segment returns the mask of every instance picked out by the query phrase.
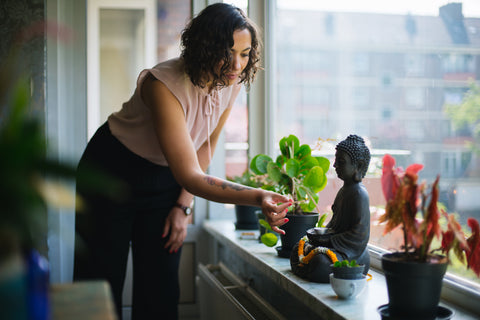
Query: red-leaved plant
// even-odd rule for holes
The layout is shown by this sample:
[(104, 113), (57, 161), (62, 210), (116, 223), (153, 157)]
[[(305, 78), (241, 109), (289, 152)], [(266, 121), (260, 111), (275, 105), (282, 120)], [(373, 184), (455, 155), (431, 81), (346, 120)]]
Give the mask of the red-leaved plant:
[[(406, 254), (421, 262), (429, 262), (433, 252), (440, 251), (448, 257), (451, 248), (460, 261), (467, 264), (467, 268), (471, 268), (478, 277), (480, 277), (480, 230), (479, 223), (475, 218), (470, 218), (466, 221), (472, 232), (471, 236), (467, 238), (453, 214), (448, 214), (438, 206), (439, 190), (439, 175), (430, 187), (424, 182), (418, 184), (418, 172), (424, 168), (422, 164), (413, 164), (407, 167), (405, 171), (399, 167), (395, 167), (395, 159), (387, 153), (383, 158), (383, 164), (381, 182), (384, 195), (387, 203), (385, 213), (379, 218), (379, 222), (386, 222), (384, 234), (388, 233), (401, 224), (403, 230), (404, 242), (403, 250)], [(441, 248), (429, 251), (434, 237), (441, 238)], [(442, 230), (439, 221), (442, 214), (447, 218), (447, 230)]]

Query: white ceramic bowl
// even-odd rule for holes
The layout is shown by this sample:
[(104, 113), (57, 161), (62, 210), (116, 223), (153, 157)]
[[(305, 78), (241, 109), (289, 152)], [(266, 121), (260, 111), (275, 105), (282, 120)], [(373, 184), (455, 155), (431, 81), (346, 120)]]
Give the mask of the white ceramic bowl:
[(343, 279), (335, 278), (332, 273), (330, 276), (330, 283), (332, 288), (339, 298), (346, 299), (351, 299), (357, 297), (364, 289), (368, 278), (364, 275), (362, 279)]

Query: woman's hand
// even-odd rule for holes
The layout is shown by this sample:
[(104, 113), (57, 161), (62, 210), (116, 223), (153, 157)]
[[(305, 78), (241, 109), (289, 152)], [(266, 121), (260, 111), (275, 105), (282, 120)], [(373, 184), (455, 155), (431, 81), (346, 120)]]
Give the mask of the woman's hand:
[(176, 207), (173, 207), (170, 212), (166, 219), (162, 235), (163, 238), (167, 237), (170, 234), (169, 238), (164, 248), (168, 249), (170, 253), (177, 252), (182, 245), (187, 235), (187, 228), (189, 220), (189, 216), (185, 215), (184, 211), (180, 208)]
[(287, 197), (273, 192), (265, 191), (262, 197), (262, 211), (265, 217), (265, 220), (269, 223), (272, 228), (272, 230), (280, 234), (285, 234), (285, 231), (278, 227), (288, 222), (288, 218), (285, 218), (288, 210), (288, 207), (292, 205), (292, 201)]

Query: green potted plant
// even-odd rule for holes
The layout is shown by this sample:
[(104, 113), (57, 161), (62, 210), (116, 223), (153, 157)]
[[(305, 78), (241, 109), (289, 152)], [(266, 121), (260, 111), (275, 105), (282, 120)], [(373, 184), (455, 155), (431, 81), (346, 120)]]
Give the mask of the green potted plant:
[[(401, 168), (395, 168), (395, 159), (388, 154), (384, 156), (381, 182), (384, 195), (387, 202), (385, 214), (380, 217), (380, 222), (386, 222), (384, 235), (400, 226), (403, 232), (404, 244), (400, 251), (382, 255), (382, 266), (386, 279), (389, 298), (389, 304), (379, 308), (379, 313), (386, 312), (395, 317), (434, 319), (441, 308), (438, 304), (440, 297), (442, 282), (449, 260), (449, 253), (453, 248), (454, 254), (480, 277), (480, 230), (478, 221), (472, 218), (468, 218), (468, 224), (472, 231), (472, 235), (467, 238), (453, 214), (448, 214), (438, 205), (439, 189), (439, 176), (430, 187), (425, 182), (418, 184), (418, 172), (424, 168), (422, 164), (413, 164), (407, 167), (405, 171)], [(443, 215), (447, 221), (445, 230), (443, 230), (439, 221)], [(439, 249), (430, 250), (435, 237), (439, 243)]]
[(327, 178), (326, 174), (330, 165), (330, 161), (324, 157), (318, 157), (312, 156), (312, 151), (309, 145), (305, 144), (301, 145), (299, 139), (294, 135), (290, 135), (281, 139), (279, 143), (280, 153), (275, 161), (267, 155), (263, 154), (259, 154), (252, 158), (250, 164), (250, 168), (255, 176), (262, 184), (262, 188), (291, 196), (294, 204), (289, 208), (287, 215), (289, 222), (281, 227), (286, 231), (286, 235), (281, 235), (282, 246), (277, 248), (279, 256), (288, 258), (292, 249), (304, 235), (306, 230), (316, 226), (319, 219), (319, 213), (313, 211), (317, 209), (318, 197), (318, 192), (324, 189), (327, 183)]
[(338, 260), (331, 265), (332, 269), (333, 276), (336, 278), (345, 279), (361, 279), (365, 276), (363, 273), (366, 265), (361, 264), (359, 265), (356, 260), (350, 260), (352, 261), (344, 260), (340, 261)]
[[(236, 219), (235, 225), (237, 230), (248, 230), (255, 229), (259, 228), (258, 219), (258, 214), (261, 214), (261, 209), (260, 207), (245, 205), (235, 205), (235, 209)], [(261, 186), (261, 183), (255, 180), (254, 177), (249, 169), (246, 169), (241, 176), (227, 177), (228, 180), (237, 183), (250, 187), (257, 188)]]
[(329, 277), (331, 286), (337, 296), (343, 299), (349, 299), (354, 298), (362, 292), (368, 280), (367, 276), (363, 274), (366, 265), (360, 265), (354, 260), (349, 261), (345, 260), (340, 261), (338, 260), (332, 264), (332, 272)]

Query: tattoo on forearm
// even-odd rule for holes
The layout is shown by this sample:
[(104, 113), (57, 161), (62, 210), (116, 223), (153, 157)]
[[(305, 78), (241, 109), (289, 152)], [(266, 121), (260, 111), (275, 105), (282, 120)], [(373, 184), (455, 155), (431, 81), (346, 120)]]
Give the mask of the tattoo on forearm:
[(209, 176), (205, 177), (206, 182), (210, 185), (215, 186), (221, 187), (222, 189), (226, 189), (228, 188), (239, 191), (243, 190), (250, 189), (249, 187), (240, 185), (239, 184), (231, 183), (227, 181), (220, 181), (212, 177), (207, 177)]

